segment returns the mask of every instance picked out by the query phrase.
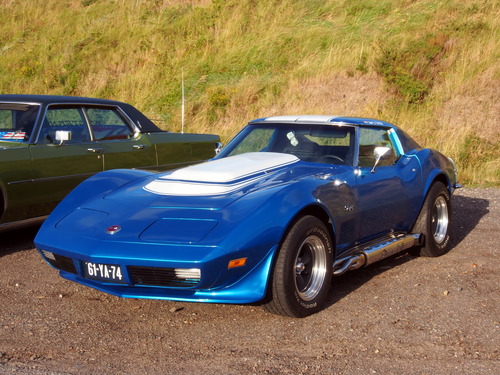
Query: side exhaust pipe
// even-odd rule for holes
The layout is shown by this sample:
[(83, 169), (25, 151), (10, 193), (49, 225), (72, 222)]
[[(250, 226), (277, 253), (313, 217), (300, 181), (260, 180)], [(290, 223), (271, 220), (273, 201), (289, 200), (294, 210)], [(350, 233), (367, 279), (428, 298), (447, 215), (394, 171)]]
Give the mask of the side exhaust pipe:
[(421, 244), (421, 234), (404, 234), (402, 235), (393, 235), (379, 242), (374, 243), (370, 243), (365, 246), (354, 248), (350, 253), (350, 254), (339, 259), (334, 263), (333, 270), (333, 275), (338, 276), (350, 271), (366, 266), (415, 246)]

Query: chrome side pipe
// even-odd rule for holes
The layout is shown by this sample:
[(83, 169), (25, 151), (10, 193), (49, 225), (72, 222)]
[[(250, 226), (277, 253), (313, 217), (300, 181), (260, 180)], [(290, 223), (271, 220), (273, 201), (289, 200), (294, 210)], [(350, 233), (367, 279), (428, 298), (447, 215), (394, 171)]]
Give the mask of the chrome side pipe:
[(399, 235), (392, 235), (379, 242), (367, 244), (366, 247), (357, 247), (350, 251), (349, 255), (343, 256), (334, 263), (333, 268), (333, 275), (338, 276), (350, 271), (366, 266), (393, 255), (417, 245), (421, 244), (421, 234), (401, 234)]

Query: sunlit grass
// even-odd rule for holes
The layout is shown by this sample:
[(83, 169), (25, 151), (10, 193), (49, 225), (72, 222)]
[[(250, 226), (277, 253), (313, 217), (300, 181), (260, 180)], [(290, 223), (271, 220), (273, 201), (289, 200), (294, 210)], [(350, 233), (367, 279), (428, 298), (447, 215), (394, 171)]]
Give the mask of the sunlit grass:
[(186, 131), (219, 133), (226, 142), (251, 118), (282, 114), (333, 114), (376, 117), (400, 125), (424, 145), (440, 149), (458, 162), (462, 181), (472, 184), (500, 185), (499, 129), (500, 65), (499, 5), (495, 0), (448, 1), (426, 0), (309, 0), (256, 1), (244, 0), (74, 0), (63, 1), (20, 0), (0, 0), (0, 93), (27, 93), (90, 96), (122, 100), (137, 106), (166, 129), (180, 131), (181, 79), (184, 71), (186, 102)]

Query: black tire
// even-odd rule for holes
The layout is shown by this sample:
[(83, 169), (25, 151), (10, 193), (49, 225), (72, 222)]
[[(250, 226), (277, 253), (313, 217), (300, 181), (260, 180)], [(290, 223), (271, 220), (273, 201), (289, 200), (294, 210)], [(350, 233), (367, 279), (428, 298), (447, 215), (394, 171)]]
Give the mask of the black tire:
[(279, 250), (273, 271), (267, 300), (263, 307), (271, 313), (298, 318), (307, 316), (320, 310), (325, 302), (332, 278), (333, 251), (331, 239), (328, 231), (323, 222), (314, 216), (304, 216), (297, 221), (286, 235)]
[(451, 204), (450, 195), (444, 184), (440, 182), (437, 182), (432, 185), (424, 202), (423, 206), (412, 231), (414, 233), (422, 233), (424, 237), (422, 246), (418, 249), (416, 253), (421, 256), (436, 257), (445, 254), (449, 249), (451, 221)]

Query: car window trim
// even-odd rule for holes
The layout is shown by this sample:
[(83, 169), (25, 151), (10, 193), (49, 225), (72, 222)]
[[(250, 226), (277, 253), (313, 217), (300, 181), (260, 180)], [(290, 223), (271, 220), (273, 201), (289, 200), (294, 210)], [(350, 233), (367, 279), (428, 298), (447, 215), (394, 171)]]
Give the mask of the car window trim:
[[(30, 139), (30, 144), (38, 144), (39, 136), (43, 125), (43, 121), (46, 117), (49, 108), (53, 106), (60, 107), (77, 108), (82, 111), (84, 115), (84, 119), (90, 132), (92, 142), (96, 142), (92, 131), (90, 122), (84, 109), (85, 107), (90, 108), (104, 108), (115, 109), (123, 119), (124, 121), (129, 127), (134, 134), (134, 139), (140, 131), (137, 126), (120, 106), (116, 105), (89, 103), (66, 102), (62, 103), (55, 102), (45, 105), (43, 109), (43, 114), (40, 118), (40, 110), (36, 120), (35, 124), (36, 131), (34, 131), (30, 138), (35, 137), (32, 139)], [(42, 106), (39, 102), (38, 105)]]

